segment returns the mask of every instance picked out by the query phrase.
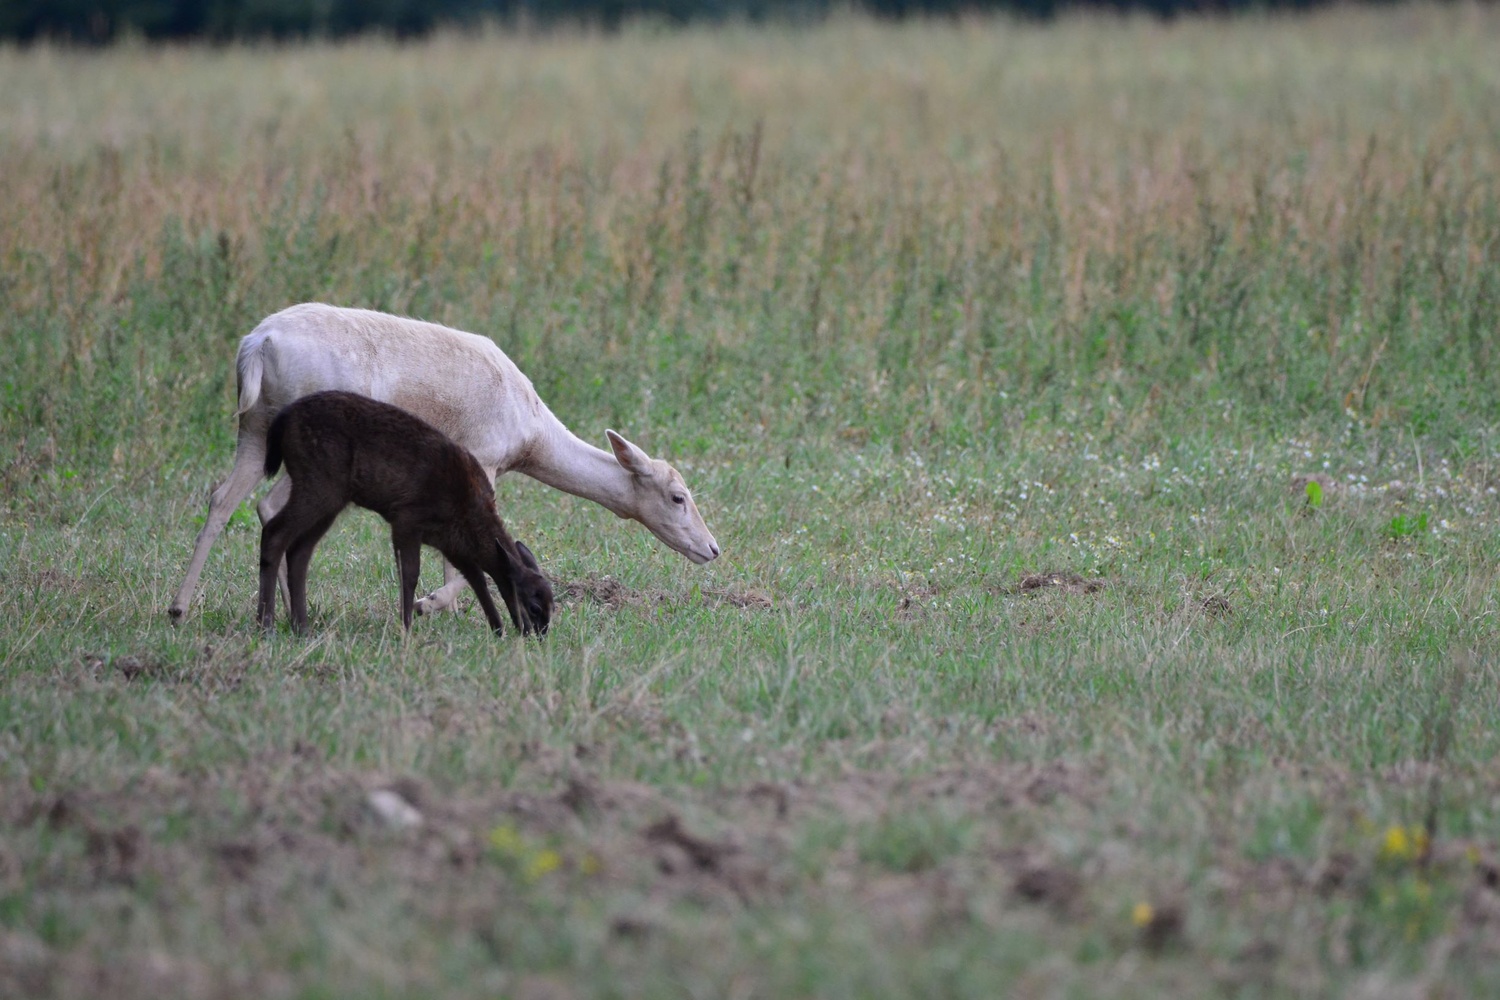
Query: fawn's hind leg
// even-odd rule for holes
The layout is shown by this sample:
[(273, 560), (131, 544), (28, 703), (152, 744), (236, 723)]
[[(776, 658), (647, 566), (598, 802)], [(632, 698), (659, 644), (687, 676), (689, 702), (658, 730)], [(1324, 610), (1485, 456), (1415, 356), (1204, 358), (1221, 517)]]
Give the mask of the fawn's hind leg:
[[(292, 484), (289, 476), (282, 475), (257, 505), (257, 513), (263, 526), (268, 523), (287, 506), (291, 494)], [(291, 602), (287, 565), (284, 558), (278, 569), (279, 587), (283, 602), (290, 614)]]
[(256, 615), (259, 626), (267, 632), (274, 630), (275, 593), (277, 584), (277, 571), (292, 540), (291, 526), (283, 518), (277, 518), (262, 527), (260, 553), (260, 566), (257, 611)]
[(288, 591), (287, 599), (292, 627), (297, 634), (305, 634), (307, 627), (307, 612), (306, 589), (307, 577), (311, 559), (316, 546), (332, 525), (337, 516), (336, 512), (326, 516), (300, 535), (287, 550), (285, 569)]

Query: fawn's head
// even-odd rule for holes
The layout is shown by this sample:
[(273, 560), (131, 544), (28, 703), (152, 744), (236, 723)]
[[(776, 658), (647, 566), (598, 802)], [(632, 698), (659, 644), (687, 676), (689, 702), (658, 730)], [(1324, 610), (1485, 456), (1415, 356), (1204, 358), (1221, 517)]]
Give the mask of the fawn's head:
[(524, 635), (544, 635), (548, 629), (555, 603), (551, 582), (541, 570), (534, 555), (523, 541), (513, 541), (514, 558), (508, 550), (504, 540), (497, 538), (495, 543), (501, 565), (506, 572), (494, 578), (514, 625)]

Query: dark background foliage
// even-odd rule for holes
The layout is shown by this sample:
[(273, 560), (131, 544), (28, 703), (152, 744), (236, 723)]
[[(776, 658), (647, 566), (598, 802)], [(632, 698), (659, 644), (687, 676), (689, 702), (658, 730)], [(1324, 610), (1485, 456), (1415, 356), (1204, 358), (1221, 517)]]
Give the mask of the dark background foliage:
[[(522, 20), (532, 24), (585, 23), (613, 29), (630, 17), (654, 17), (675, 23), (728, 19), (820, 18), (839, 5), (831, 0), (0, 0), (0, 38), (24, 41), (50, 39), (103, 44), (125, 33), (156, 39), (207, 39), (215, 41), (273, 38), (340, 37), (375, 31), (406, 37), (417, 37), (443, 25)], [(1324, 0), (854, 0), (852, 6), (886, 17), (954, 14), (980, 10), (1005, 11), (1032, 18), (1048, 18), (1064, 7), (1147, 11), (1164, 17), (1189, 12), (1313, 7)]]

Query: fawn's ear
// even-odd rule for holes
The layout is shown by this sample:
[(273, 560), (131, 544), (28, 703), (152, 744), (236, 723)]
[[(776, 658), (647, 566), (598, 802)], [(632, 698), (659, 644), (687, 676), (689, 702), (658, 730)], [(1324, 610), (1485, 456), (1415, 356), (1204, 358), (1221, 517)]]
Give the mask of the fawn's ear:
[(509, 573), (514, 573), (518, 568), (505, 547), (501, 542), (499, 538), (496, 538), (494, 543), (501, 566)]
[(536, 572), (541, 572), (537, 559), (526, 544), (518, 539), (514, 542), (524, 564)]

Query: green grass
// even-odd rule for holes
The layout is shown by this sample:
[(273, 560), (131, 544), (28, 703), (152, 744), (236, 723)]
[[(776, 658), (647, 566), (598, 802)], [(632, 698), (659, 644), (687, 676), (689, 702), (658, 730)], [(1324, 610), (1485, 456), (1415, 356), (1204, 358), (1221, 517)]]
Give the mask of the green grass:
[[(1486, 995), (1500, 985), (1500, 710), (1497, 706), (1500, 255), (1500, 19), (1483, 6), (1401, 6), (1297, 18), (882, 24), (847, 18), (813, 29), (760, 28), (223, 49), (0, 50), (0, 645), (0, 994), (26, 996), (1195, 996)], [(247, 506), (214, 549), (187, 623), (165, 619), (212, 483), (232, 464), (233, 347), (261, 316), (304, 298), (391, 309), (493, 335), (580, 435), (615, 427), (682, 469), (725, 556), (696, 568), (600, 509), (515, 476), (500, 482), (502, 513), (557, 582), (561, 605), (544, 643), (488, 636), (474, 608), (401, 629), (386, 528), (372, 514), (348, 513), (313, 561), (309, 639), (252, 628), (259, 524)], [(394, 789), (423, 816), (419, 828), (393, 829), (368, 804), (376, 789)]]

